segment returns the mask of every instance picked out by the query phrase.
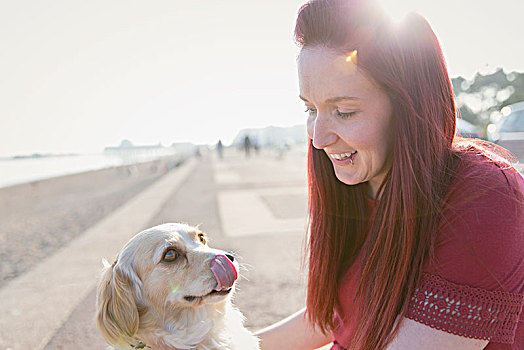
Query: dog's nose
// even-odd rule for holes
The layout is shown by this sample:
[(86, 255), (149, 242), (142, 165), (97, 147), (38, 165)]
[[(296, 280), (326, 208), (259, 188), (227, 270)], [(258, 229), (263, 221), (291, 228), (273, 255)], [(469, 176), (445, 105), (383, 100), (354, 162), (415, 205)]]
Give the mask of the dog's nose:
[(234, 256), (230, 254), (225, 254), (228, 259), (232, 262), (234, 261)]

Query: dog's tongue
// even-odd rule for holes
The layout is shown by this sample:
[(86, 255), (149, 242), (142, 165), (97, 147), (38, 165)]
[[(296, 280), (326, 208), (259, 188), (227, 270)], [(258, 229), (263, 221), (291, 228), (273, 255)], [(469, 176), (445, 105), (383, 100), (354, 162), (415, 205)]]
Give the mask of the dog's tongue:
[(232, 262), (224, 255), (217, 255), (210, 263), (210, 268), (217, 280), (218, 284), (215, 290), (219, 291), (228, 289), (232, 287), (235, 281), (239, 277), (236, 269)]

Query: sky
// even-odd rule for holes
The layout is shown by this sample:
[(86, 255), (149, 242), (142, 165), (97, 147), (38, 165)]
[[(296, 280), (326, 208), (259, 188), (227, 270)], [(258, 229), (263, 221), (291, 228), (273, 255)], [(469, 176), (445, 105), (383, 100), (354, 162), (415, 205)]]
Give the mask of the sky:
[[(306, 115), (299, 94), (295, 60), (298, 52), (292, 37), (297, 11), (304, 1), (290, 0), (155, 0), (151, 1), (115, 0), (0, 0), (0, 157), (36, 153), (95, 153), (128, 139), (137, 145), (180, 142), (214, 144), (220, 139), (229, 144), (241, 129), (274, 126), (290, 126), (305, 123)], [(500, 66), (506, 71), (524, 71), (524, 46), (516, 33), (521, 33), (524, 4), (521, 0), (381, 0), (386, 10), (399, 19), (409, 11), (417, 11), (427, 18), (441, 42), (451, 76), (461, 75), (471, 79), (477, 71), (486, 73)]]

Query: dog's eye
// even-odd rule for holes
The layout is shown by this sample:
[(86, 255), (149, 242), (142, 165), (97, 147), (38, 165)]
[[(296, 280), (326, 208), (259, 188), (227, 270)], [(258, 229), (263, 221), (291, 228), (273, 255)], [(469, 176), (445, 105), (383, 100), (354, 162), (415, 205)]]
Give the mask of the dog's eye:
[(165, 253), (162, 260), (164, 262), (173, 262), (179, 257), (179, 253), (175, 250), (174, 249), (170, 249), (165, 252)]
[(206, 244), (206, 240), (205, 235), (206, 234), (200, 233), (198, 236), (201, 242), (201, 243)]

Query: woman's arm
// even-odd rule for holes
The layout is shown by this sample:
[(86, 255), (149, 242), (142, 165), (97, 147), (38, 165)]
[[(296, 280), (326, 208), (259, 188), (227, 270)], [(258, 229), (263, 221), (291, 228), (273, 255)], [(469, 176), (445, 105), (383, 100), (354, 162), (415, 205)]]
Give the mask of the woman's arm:
[(261, 350), (311, 350), (316, 349), (331, 342), (334, 337), (330, 334), (326, 335), (318, 329), (310, 324), (305, 317), (305, 308), (281, 321), (258, 332), (257, 335), (261, 340)]
[(407, 318), (403, 318), (399, 331), (396, 336), (385, 350), (401, 350), (422, 349), (433, 350), (448, 349), (477, 350), (484, 349), (487, 345), (489, 341), (485, 340), (469, 338), (456, 335), (447, 332), (432, 328), (423, 324)]

